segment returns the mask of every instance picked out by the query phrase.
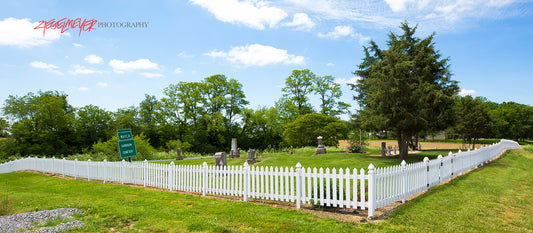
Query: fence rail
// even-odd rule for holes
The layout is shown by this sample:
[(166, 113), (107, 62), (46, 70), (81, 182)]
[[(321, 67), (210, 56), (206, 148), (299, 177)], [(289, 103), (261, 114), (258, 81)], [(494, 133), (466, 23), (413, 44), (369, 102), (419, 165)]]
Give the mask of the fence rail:
[(211, 166), (204, 162), (203, 165), (187, 165), (163, 164), (143, 162), (102, 162), (30, 157), (8, 162), (0, 165), (0, 173), (6, 173), (27, 170), (31, 170), (93, 180), (134, 184), (190, 192), (200, 192), (204, 195), (213, 194), (243, 197), (245, 202), (250, 198), (271, 200), (296, 203), (298, 209), (302, 203), (343, 208), (368, 209), (368, 216), (372, 218), (376, 209), (398, 201), (405, 202), (408, 197), (425, 190), (464, 172), (482, 165), (495, 158), (508, 149), (521, 149), (517, 142), (502, 139), (501, 142), (475, 150), (456, 153), (430, 160), (426, 157), (422, 162), (407, 164), (403, 161), (397, 166), (377, 168), (370, 164), (367, 171), (347, 168), (342, 169), (304, 168), (299, 163), (294, 167), (276, 167), (250, 166), (246, 163), (242, 166)]

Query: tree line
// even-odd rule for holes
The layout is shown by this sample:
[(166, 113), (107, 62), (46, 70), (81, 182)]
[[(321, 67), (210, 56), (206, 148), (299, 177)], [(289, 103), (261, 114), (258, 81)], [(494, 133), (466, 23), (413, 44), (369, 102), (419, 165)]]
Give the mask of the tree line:
[[(66, 94), (58, 91), (41, 91), (20, 96), (10, 96), (5, 100), (2, 110), (4, 118), (0, 118), (0, 130), (9, 140), (0, 141), (3, 146), (0, 150), (5, 155), (19, 154), (24, 155), (68, 155), (77, 153), (110, 152), (109, 148), (116, 147), (116, 130), (121, 129), (130, 129), (146, 147), (142, 151), (167, 151), (179, 148), (185, 151), (191, 151), (205, 154), (229, 149), (231, 138), (237, 138), (240, 147), (262, 149), (309, 145), (312, 140), (297, 141), (293, 138), (316, 138), (317, 134), (330, 135), (332, 144), (346, 137), (348, 124), (337, 117), (346, 111), (349, 105), (338, 100), (342, 94), (339, 84), (334, 83), (334, 78), (330, 76), (319, 77), (307, 69), (293, 71), (283, 88), (284, 95), (271, 107), (247, 108), (248, 102), (240, 82), (222, 75), (214, 75), (197, 82), (180, 82), (167, 86), (163, 91), (164, 97), (160, 99), (146, 93), (144, 98), (138, 105), (119, 109), (113, 112), (91, 105), (76, 108), (69, 104)], [(301, 127), (308, 127), (300, 123), (308, 118), (298, 119), (312, 113), (325, 121), (335, 133), (324, 132), (320, 127), (322, 123), (315, 125), (306, 131), (306, 135), (295, 133)], [(312, 94), (319, 96), (321, 103), (316, 111), (308, 100)]]

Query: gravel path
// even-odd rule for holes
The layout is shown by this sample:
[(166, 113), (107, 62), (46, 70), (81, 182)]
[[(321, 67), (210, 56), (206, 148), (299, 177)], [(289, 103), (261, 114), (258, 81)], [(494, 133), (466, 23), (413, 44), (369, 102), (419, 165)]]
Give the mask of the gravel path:
[(42, 225), (51, 220), (66, 219), (72, 219), (74, 214), (79, 214), (83, 213), (79, 209), (71, 208), (61, 208), (59, 209), (38, 211), (16, 214), (5, 216), (0, 216), (0, 232), (33, 232), (46, 233), (59, 232), (83, 226), (82, 222), (76, 220), (69, 222), (62, 223), (52, 227), (42, 227), (40, 228), (37, 226)]

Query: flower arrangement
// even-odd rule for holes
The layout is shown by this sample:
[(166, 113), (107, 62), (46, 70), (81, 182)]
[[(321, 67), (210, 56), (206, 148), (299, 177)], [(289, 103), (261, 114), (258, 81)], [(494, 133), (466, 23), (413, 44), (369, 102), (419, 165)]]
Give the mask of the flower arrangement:
[(365, 145), (363, 144), (356, 143), (352, 141), (349, 146), (346, 147), (347, 151), (347, 153), (363, 153), (363, 151), (365, 147)]

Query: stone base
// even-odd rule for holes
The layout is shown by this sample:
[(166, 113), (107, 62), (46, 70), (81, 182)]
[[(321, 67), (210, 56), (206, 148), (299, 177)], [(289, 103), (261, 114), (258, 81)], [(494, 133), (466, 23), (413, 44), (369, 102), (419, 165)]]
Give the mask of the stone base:
[(324, 147), (321, 147), (317, 148), (316, 154), (326, 154), (327, 152), (326, 153), (326, 148)]
[(251, 159), (249, 158), (247, 161), (248, 164), (254, 164), (256, 162), (255, 158)]

